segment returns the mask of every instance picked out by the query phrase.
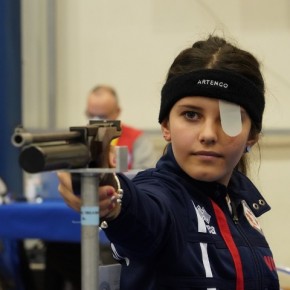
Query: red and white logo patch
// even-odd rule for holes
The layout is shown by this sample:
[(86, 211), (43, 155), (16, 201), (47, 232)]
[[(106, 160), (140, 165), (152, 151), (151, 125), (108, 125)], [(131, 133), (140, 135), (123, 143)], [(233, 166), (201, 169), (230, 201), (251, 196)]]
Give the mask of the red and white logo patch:
[(249, 206), (247, 205), (246, 201), (243, 200), (242, 202), (244, 214), (251, 226), (261, 233), (262, 235), (263, 233), (262, 229), (261, 227), (258, 221), (258, 220), (251, 210)]

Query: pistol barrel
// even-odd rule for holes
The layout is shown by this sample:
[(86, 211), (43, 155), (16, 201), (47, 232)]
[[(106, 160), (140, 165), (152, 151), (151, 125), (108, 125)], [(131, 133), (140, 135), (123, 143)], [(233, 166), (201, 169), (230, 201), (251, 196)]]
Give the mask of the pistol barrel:
[(21, 147), (34, 143), (38, 143), (63, 141), (76, 140), (80, 137), (81, 137), (81, 133), (76, 131), (72, 132), (67, 132), (47, 133), (42, 133), (34, 134), (27, 132), (17, 132), (12, 135), (11, 140), (12, 144), (16, 147)]
[(26, 171), (30, 173), (35, 173), (45, 171), (64, 169), (81, 168), (86, 167), (90, 160), (91, 156), (90, 152), (87, 147), (87, 146), (81, 143), (73, 143), (71, 144), (56, 145), (44, 146), (37, 145), (29, 146), (25, 147), (20, 154), (19, 158), (19, 162), (22, 168)]

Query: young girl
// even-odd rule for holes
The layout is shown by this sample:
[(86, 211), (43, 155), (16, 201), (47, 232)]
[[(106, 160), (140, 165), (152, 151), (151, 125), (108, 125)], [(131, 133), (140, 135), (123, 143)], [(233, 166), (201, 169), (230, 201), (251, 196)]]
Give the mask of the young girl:
[[(232, 289), (241, 290), (280, 289), (272, 253), (256, 218), (270, 209), (269, 205), (251, 182), (245, 175), (246, 167), (245, 158), (251, 147), (257, 143), (262, 127), (262, 118), (265, 104), (264, 93), (264, 84), (258, 62), (253, 55), (232, 45), (221, 38), (211, 35), (207, 40), (197, 42), (177, 56), (170, 68), (162, 93), (159, 119), (164, 137), (168, 144), (165, 154), (158, 162), (156, 168), (142, 171), (132, 181), (118, 173), (119, 185), (111, 184), (99, 187), (100, 213), (104, 229), (112, 244), (113, 252), (122, 264), (121, 281), (120, 290), (147, 290)], [(70, 176), (61, 172), (59, 190), (68, 204), (76, 210), (80, 210), (80, 199), (73, 194)], [(120, 196), (120, 187), (124, 192)]]

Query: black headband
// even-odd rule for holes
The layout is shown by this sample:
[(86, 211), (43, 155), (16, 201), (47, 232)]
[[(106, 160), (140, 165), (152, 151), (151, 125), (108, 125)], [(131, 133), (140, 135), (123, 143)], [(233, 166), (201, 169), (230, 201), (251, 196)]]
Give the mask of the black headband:
[(239, 74), (224, 70), (208, 69), (204, 69), (180, 75), (168, 80), (163, 87), (161, 93), (161, 102), (159, 116), (159, 124), (169, 115), (170, 111), (175, 103), (182, 98), (188, 96), (201, 96), (225, 100), (239, 105), (245, 109), (253, 121), (258, 124), (261, 124), (265, 103), (264, 95), (253, 82)]

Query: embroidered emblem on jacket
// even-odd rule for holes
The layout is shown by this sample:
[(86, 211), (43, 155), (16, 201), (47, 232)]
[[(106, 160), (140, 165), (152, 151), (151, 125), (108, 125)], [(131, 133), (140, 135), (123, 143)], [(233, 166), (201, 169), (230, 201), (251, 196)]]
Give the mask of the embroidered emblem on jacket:
[(258, 231), (263, 235), (263, 232), (261, 227), (258, 221), (258, 220), (251, 210), (247, 203), (243, 200), (242, 202), (244, 214), (246, 218), (252, 227)]
[(201, 217), (204, 221), (205, 222), (205, 226), (207, 230), (210, 234), (216, 234), (215, 228), (212, 226), (210, 226), (210, 221), (211, 217), (206, 211), (204, 208), (205, 207), (200, 207), (200, 205), (197, 205), (196, 207), (197, 211)]

